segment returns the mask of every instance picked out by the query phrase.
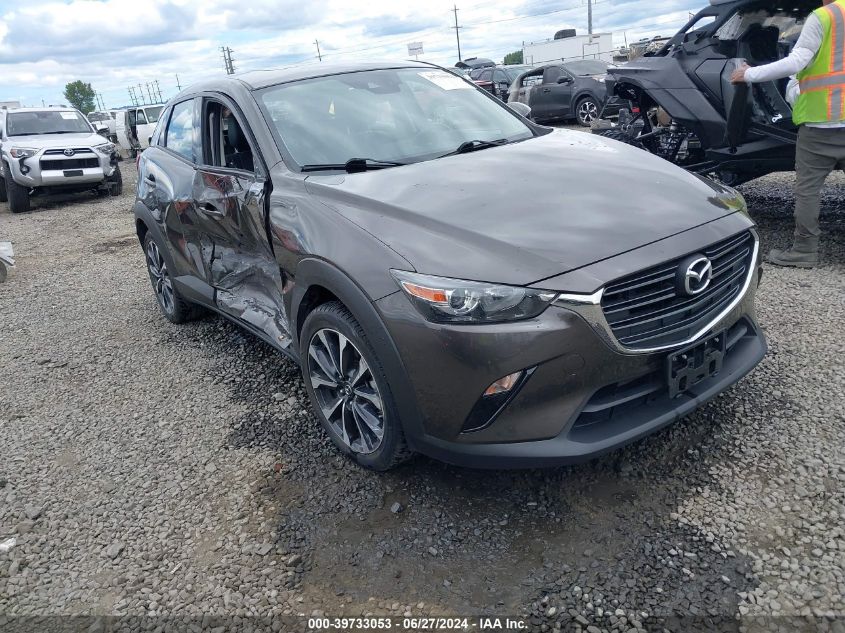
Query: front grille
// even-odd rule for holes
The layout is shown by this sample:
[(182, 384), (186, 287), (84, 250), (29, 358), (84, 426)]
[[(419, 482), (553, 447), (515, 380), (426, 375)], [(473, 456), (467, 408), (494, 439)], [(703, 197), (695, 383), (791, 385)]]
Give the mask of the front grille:
[[(65, 150), (63, 149), (48, 149), (44, 151), (44, 155), (63, 155)], [(86, 147), (76, 147), (71, 149), (76, 153), (93, 153), (91, 149)]]
[(619, 343), (629, 349), (647, 349), (673, 345), (688, 340), (703, 328), (733, 301), (740, 294), (753, 264), (754, 240), (752, 233), (748, 231), (713, 244), (702, 251), (711, 261), (713, 268), (712, 280), (704, 292), (693, 297), (677, 293), (675, 278), (681, 262), (690, 256), (682, 257), (625, 277), (610, 284), (605, 288), (601, 304), (606, 319)]
[(60, 160), (41, 160), (39, 164), (42, 171), (47, 170), (64, 170), (90, 168), (94, 168), (99, 167), (99, 160), (95, 157), (90, 158), (71, 158)]

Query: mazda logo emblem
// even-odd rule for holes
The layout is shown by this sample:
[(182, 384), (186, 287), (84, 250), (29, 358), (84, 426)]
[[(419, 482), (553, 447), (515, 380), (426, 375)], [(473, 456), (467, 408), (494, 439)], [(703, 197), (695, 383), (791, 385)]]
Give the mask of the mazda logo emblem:
[(74, 150), (70, 148), (63, 150), (64, 155), (69, 156), (73, 156), (75, 152), (74, 151)]
[(679, 294), (690, 296), (695, 296), (705, 291), (709, 286), (712, 280), (713, 268), (711, 260), (705, 256), (701, 255), (694, 255), (684, 260), (680, 265), (678, 269), (677, 280), (677, 287)]

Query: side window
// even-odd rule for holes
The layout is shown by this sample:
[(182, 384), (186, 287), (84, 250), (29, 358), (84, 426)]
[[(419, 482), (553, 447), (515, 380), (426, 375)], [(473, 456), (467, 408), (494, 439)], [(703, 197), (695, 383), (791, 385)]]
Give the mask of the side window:
[(146, 124), (147, 120), (144, 111), (139, 109), (138, 111), (137, 109), (136, 120), (136, 124)]
[(561, 68), (556, 66), (547, 68), (544, 72), (543, 83), (550, 84), (556, 83), (559, 78), (563, 76), (563, 72)]
[(203, 160), (205, 164), (219, 167), (223, 167), (251, 172), (255, 172), (255, 160), (253, 151), (244, 129), (244, 125), (227, 106), (220, 102), (210, 99), (205, 101), (203, 127)]
[(494, 83), (509, 83), (507, 76), (502, 70), (497, 69), (494, 73)]
[(175, 105), (165, 133), (164, 146), (193, 162), (194, 162), (193, 150), (194, 132), (193, 110), (194, 106), (194, 100), (190, 99)]
[(479, 76), (479, 81), (491, 81), (492, 74), (492, 70), (488, 69), (484, 69)]
[(161, 114), (151, 137), (151, 144), (158, 145), (163, 145), (164, 139), (164, 127), (170, 116), (170, 109), (166, 108)]

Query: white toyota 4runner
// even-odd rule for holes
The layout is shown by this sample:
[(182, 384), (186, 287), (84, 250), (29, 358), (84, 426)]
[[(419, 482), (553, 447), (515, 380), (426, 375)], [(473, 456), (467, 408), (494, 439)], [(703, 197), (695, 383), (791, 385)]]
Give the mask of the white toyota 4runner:
[(31, 195), (91, 190), (104, 194), (119, 195), (122, 191), (122, 179), (118, 165), (115, 145), (96, 133), (89, 121), (79, 111), (68, 107), (0, 109), (0, 201), (8, 201), (12, 213), (29, 211)]

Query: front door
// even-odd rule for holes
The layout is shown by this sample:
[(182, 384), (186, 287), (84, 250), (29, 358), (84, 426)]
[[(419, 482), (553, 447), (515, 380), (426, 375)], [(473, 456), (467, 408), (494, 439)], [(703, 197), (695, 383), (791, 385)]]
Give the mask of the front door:
[(201, 110), (202, 161), (196, 175), (193, 196), (204, 233), (213, 243), (213, 251), (210, 263), (210, 282), (215, 291), (215, 303), (220, 310), (236, 318), (277, 346), (286, 347), (291, 343), (288, 320), (283, 302), (283, 279), (267, 235), (265, 209), (267, 172), (245, 119), (229, 99), (222, 96), (203, 98)]
[(550, 119), (559, 118), (571, 115), (572, 109), (572, 96), (574, 80), (564, 69), (558, 66), (549, 66), (544, 71), (542, 84), (534, 88), (535, 94), (532, 100), (532, 113), (539, 119)]

